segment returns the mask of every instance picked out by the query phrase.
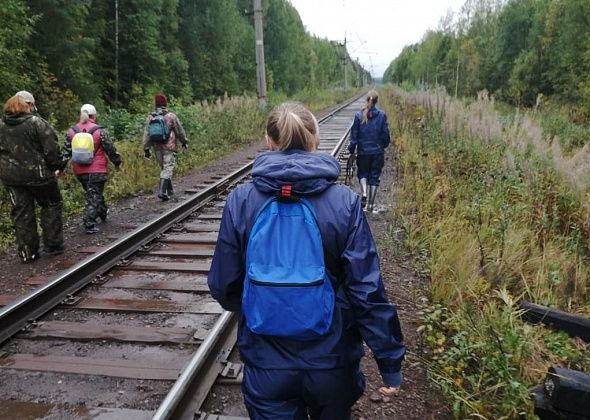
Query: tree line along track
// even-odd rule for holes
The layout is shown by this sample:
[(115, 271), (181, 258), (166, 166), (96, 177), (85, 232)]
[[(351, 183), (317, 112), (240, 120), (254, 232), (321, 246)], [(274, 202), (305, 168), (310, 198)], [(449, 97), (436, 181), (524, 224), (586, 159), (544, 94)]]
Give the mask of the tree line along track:
[[(0, 342), (4, 343), (0, 353), (0, 418), (42, 418), (49, 415), (59, 418), (193, 418), (222, 370), (238, 375), (237, 367), (226, 360), (236, 340), (236, 317), (222, 309), (208, 294), (206, 278), (214, 248), (225, 198), (232, 187), (248, 179), (252, 161), (248, 161), (228, 174), (216, 176), (191, 197), (155, 219), (116, 239), (108, 247), (83, 249), (88, 256), (77, 264), (49, 279), (32, 278), (27, 281), (38, 288), (20, 298), (0, 295)], [(346, 151), (344, 146), (354, 114), (362, 106), (358, 97), (336, 108), (320, 120), (320, 151), (332, 153), (344, 164)]]

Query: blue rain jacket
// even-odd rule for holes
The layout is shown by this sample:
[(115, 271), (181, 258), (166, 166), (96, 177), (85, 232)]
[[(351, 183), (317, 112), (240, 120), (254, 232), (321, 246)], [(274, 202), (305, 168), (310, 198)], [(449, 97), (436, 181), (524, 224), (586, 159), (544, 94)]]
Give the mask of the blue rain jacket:
[(351, 130), (348, 149), (351, 154), (356, 151), (358, 155), (370, 155), (383, 154), (385, 148), (390, 144), (390, 136), (388, 123), (386, 114), (377, 107), (371, 107), (368, 112), (368, 118), (367, 123), (363, 124), (362, 121), (363, 118), (362, 111), (356, 112)]
[(230, 193), (223, 212), (217, 244), (208, 278), (211, 294), (226, 310), (241, 312), (243, 282), (245, 275), (245, 256), (249, 234), (259, 210), (270, 195), (278, 193), (282, 184), (292, 184), (294, 193), (304, 196), (310, 201), (315, 210), (325, 249), (333, 258), (327, 258), (326, 263), (336, 294), (336, 301), (332, 324), (327, 334), (316, 340), (304, 341), (255, 334), (248, 329), (241, 314), (238, 336), (238, 345), (242, 360), (248, 365), (265, 369), (331, 369), (357, 363), (364, 354), (362, 340), (366, 342), (373, 351), (386, 385), (397, 386), (401, 383), (401, 365), (405, 352), (402, 334), (396, 308), (388, 302), (382, 280), (376, 248), (369, 226), (362, 210), (359, 197), (347, 187), (335, 184), (341, 168), (331, 155), (294, 150), (287, 152), (264, 152), (256, 158), (252, 172), (253, 182), (239, 186)]

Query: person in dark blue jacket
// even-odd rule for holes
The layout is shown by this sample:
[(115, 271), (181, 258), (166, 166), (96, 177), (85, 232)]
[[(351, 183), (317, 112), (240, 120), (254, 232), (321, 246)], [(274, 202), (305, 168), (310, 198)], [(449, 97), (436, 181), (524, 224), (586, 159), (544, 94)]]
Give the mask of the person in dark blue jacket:
[[(384, 384), (379, 391), (385, 395), (397, 394), (402, 380), (401, 365), (405, 352), (400, 324), (395, 306), (388, 302), (381, 275), (376, 247), (358, 196), (347, 187), (336, 183), (341, 167), (331, 155), (316, 152), (319, 142), (318, 124), (313, 115), (303, 106), (296, 104), (284, 104), (270, 113), (267, 123), (267, 142), (271, 151), (261, 153), (255, 160), (252, 173), (253, 181), (237, 187), (229, 196), (223, 212), (217, 244), (208, 278), (211, 294), (226, 310), (240, 313), (238, 346), (245, 368), (242, 388), (246, 406), (252, 419), (349, 419), (353, 404), (364, 393), (365, 380), (359, 366), (363, 353), (363, 339), (374, 353)], [(247, 326), (241, 311), (245, 269), (245, 255), (249, 236), (259, 210), (268, 198), (279, 193), (284, 184), (291, 184), (293, 193), (307, 199), (314, 208), (325, 251), (327, 269), (336, 295), (332, 322), (328, 332), (320, 338), (304, 341), (289, 338), (255, 334)]]
[[(384, 165), (384, 149), (388, 147), (390, 140), (389, 128), (386, 114), (381, 110), (376, 107), (378, 99), (378, 93), (372, 89), (367, 95), (366, 103), (362, 111), (356, 113), (351, 130), (350, 139), (348, 149), (351, 154), (357, 153), (357, 174), (361, 188), (363, 207), (366, 202), (366, 210), (374, 212), (375, 210), (374, 204), (378, 186), (379, 186), (381, 172)], [(367, 185), (368, 187), (368, 204), (367, 201)]]

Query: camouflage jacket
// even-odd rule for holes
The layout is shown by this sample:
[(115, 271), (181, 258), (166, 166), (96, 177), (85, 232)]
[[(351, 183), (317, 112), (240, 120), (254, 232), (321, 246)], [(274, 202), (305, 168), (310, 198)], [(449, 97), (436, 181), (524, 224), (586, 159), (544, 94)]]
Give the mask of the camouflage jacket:
[[(176, 115), (165, 108), (165, 107), (157, 108), (155, 113), (149, 115), (145, 121), (143, 137), (143, 148), (146, 149), (153, 145), (155, 150), (176, 152), (177, 148), (177, 141), (180, 141), (183, 145), (188, 143), (186, 133), (180, 121)], [(158, 114), (163, 114), (167, 124), (170, 129), (170, 136), (167, 143), (161, 144), (154, 144), (150, 141), (148, 132), (149, 122)]]
[(63, 170), (64, 165), (56, 134), (47, 121), (37, 115), (28, 113), (20, 114), (5, 114), (0, 122), (0, 179), (5, 185), (24, 186), (44, 185), (55, 180), (55, 170)]

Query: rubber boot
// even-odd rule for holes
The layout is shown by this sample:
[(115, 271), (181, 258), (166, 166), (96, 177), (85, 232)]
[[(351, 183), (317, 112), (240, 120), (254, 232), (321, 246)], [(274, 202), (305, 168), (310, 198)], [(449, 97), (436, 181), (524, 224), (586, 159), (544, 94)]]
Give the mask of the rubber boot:
[(376, 213), (375, 207), (374, 206), (377, 190), (378, 187), (374, 185), (370, 185), (372, 186), (369, 186), (369, 193), (368, 200), (367, 211), (372, 211), (370, 212)]
[(170, 182), (170, 180), (161, 178), (158, 190), (158, 196), (162, 201), (166, 201), (170, 198), (168, 194), (168, 182)]
[(171, 179), (167, 179), (166, 188), (167, 194), (171, 199), (174, 194), (173, 188), (172, 184)]
[(86, 224), (84, 225), (85, 231), (87, 234), (94, 234), (99, 232), (99, 228), (93, 223), (89, 224)]
[(366, 178), (362, 178), (358, 181), (360, 182), (361, 190), (361, 204), (364, 210), (367, 202), (367, 180)]

